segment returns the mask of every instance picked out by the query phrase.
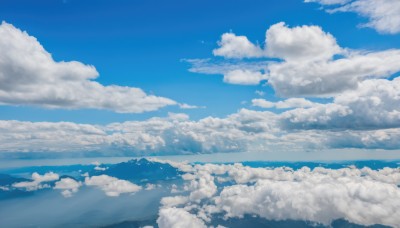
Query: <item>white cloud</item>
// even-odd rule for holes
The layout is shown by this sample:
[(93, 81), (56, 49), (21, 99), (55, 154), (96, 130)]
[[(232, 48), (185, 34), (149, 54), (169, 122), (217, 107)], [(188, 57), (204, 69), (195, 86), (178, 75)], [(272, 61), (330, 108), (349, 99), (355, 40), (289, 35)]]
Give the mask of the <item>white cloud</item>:
[(188, 202), (189, 202), (189, 198), (186, 196), (176, 196), (172, 197), (163, 197), (160, 202), (164, 207), (174, 207), (185, 204)]
[(41, 175), (36, 172), (35, 171), (32, 175), (32, 181), (30, 181), (14, 183), (12, 186), (16, 188), (23, 188), (27, 191), (34, 191), (45, 188), (49, 188), (50, 186), (47, 184), (42, 184), (42, 183), (54, 181), (59, 179), (59, 175), (55, 173), (51, 172), (46, 173), (43, 175)]
[(159, 185), (151, 184), (152, 183), (147, 183), (144, 189), (149, 191), (152, 190), (156, 189), (157, 187), (161, 187)]
[(241, 217), (245, 214), (254, 214), (268, 219), (279, 220), (291, 219), (296, 220), (302, 220), (318, 222), (329, 225), (333, 220), (343, 218), (351, 222), (364, 225), (382, 224), (396, 226), (399, 224), (397, 208), (400, 206), (400, 191), (395, 185), (367, 180), (355, 180), (344, 177), (336, 179), (324, 178), (322, 175), (322, 180), (317, 176), (310, 175), (310, 179), (299, 181), (282, 181), (260, 180), (254, 186), (238, 185), (227, 187), (221, 192), (220, 197), (216, 199), (217, 206), (227, 213), (225, 217)]
[(63, 190), (61, 193), (63, 196), (67, 198), (72, 196), (74, 192), (75, 193), (78, 192), (79, 189), (82, 185), (82, 183), (75, 180), (71, 178), (62, 178), (62, 179), (55, 183), (54, 189), (58, 189)]
[(168, 228), (172, 227), (177, 228), (185, 228), (189, 227), (196, 228), (206, 228), (206, 226), (203, 221), (183, 209), (179, 208), (171, 207), (173, 208), (164, 208), (159, 211), (159, 216), (157, 220), (157, 223), (160, 228)]
[(0, 26), (0, 49), (2, 50), (0, 54), (0, 104), (7, 105), (26, 105), (39, 106), (49, 108), (56, 108), (75, 109), (82, 108), (103, 109), (110, 110), (121, 113), (139, 113), (149, 111), (153, 111), (168, 105), (176, 105), (177, 103), (170, 99), (147, 94), (139, 88), (127, 87), (114, 85), (104, 86), (94, 80), (98, 77), (98, 73), (94, 67), (89, 65), (85, 65), (77, 61), (63, 62), (55, 62), (52, 57), (35, 38), (9, 24), (3, 22)]
[(330, 34), (325, 32), (318, 26), (301, 26), (290, 28), (286, 26), (284, 22), (280, 22), (271, 26), (266, 33), (266, 50), (269, 57), (275, 57), (283, 59), (287, 61), (298, 61), (329, 60), (336, 54), (343, 52), (336, 42), (335, 38)]
[(314, 106), (316, 103), (310, 101), (303, 98), (290, 98), (282, 101), (274, 102), (268, 101), (264, 99), (253, 99), (252, 101), (252, 105), (255, 106), (265, 108), (275, 108), (279, 109), (298, 108), (305, 108)]
[(387, 50), (389, 51), (374, 52), (363, 54), (359, 54), (355, 53), (348, 57), (329, 61), (303, 63), (291, 62), (278, 63), (270, 65), (269, 83), (272, 85), (276, 93), (281, 96), (300, 96), (331, 97), (344, 91), (352, 90), (357, 88), (359, 82), (371, 78), (382, 78), (389, 77), (399, 71), (400, 67), (397, 63), (400, 59), (400, 50)]
[(269, 57), (275, 57), (287, 60), (288, 61), (305, 61), (326, 59), (330, 59), (334, 55), (343, 52), (336, 42), (335, 38), (331, 34), (324, 32), (319, 26), (305, 26), (290, 28), (287, 27), (284, 22), (280, 22), (271, 26), (266, 33), (265, 49), (251, 43), (246, 36), (237, 36), (231, 33), (226, 33), (222, 35), (221, 39), (218, 43), (220, 47), (212, 51), (214, 55), (221, 56), (228, 58), (246, 58)]
[(395, 34), (400, 32), (400, 2), (396, 0), (331, 0), (307, 0), (304, 2), (316, 2), (322, 5), (326, 5), (330, 6), (335, 5), (341, 5), (326, 9), (329, 13), (342, 12), (353, 12), (359, 14), (360, 16), (368, 18), (368, 22), (360, 25), (363, 27), (370, 27), (376, 29), (379, 33), (390, 34)]
[(356, 90), (348, 91), (342, 93), (336, 96), (333, 103), (315, 105), (307, 109), (296, 109), (288, 111), (281, 115), (286, 125), (302, 129), (313, 128), (320, 128), (331, 129), (335, 128), (348, 129), (370, 129), (391, 128), (400, 127), (400, 78), (396, 78), (392, 81), (381, 79), (366, 80), (360, 83)]
[(262, 80), (266, 80), (267, 76), (258, 71), (242, 70), (238, 70), (240, 69), (236, 70), (230, 71), (225, 74), (224, 75), (223, 81), (226, 83), (232, 84), (247, 85), (258, 85)]
[[(336, 169), (330, 169), (319, 167), (312, 169), (306, 167), (296, 170), (284, 167), (276, 168), (251, 168), (241, 164), (227, 165), (205, 164), (203, 165), (195, 165), (194, 178), (200, 178), (205, 172), (214, 177), (227, 175), (237, 184), (230, 182), (231, 186), (224, 184), (221, 191), (215, 196), (210, 196), (201, 204), (192, 204), (197, 202), (182, 201), (178, 204), (183, 208), (178, 208), (173, 204), (173, 210), (177, 209), (181, 211), (196, 209), (197, 214), (191, 214), (191, 218), (201, 218), (208, 223), (213, 223), (214, 215), (223, 215), (225, 219), (230, 218), (241, 218), (245, 215), (259, 216), (269, 220), (299, 220), (315, 222), (329, 226), (333, 220), (344, 219), (350, 222), (362, 225), (382, 224), (399, 228), (400, 216), (398, 209), (400, 205), (400, 168), (386, 168), (379, 170), (373, 170), (369, 168), (358, 169), (354, 167)], [(169, 208), (167, 203), (160, 211)], [(175, 196), (176, 199), (184, 198), (184, 196)]]
[(128, 181), (124, 180), (117, 179), (117, 178), (105, 175), (99, 175), (101, 176), (97, 176), (87, 177), (85, 179), (85, 184), (88, 186), (95, 186), (99, 188), (104, 191), (106, 195), (112, 197), (116, 197), (124, 193), (134, 193), (142, 189), (141, 187)]
[(179, 104), (179, 107), (182, 109), (193, 109), (206, 108), (203, 106), (199, 106), (191, 105), (184, 103), (183, 104)]
[(189, 197), (191, 201), (199, 202), (203, 199), (209, 198), (214, 195), (217, 191), (217, 187), (214, 182), (214, 177), (212, 176), (207, 172), (198, 172), (194, 179), (189, 182), (191, 183), (186, 186), (185, 185), (185, 190), (187, 190), (191, 191)]
[[(266, 44), (263, 52), (265, 57), (278, 57), (282, 61), (245, 61), (211, 64), (210, 60), (204, 61), (194, 61), (191, 72), (204, 73), (223, 74), (225, 83), (248, 85), (258, 84), (263, 80), (268, 80), (268, 84), (272, 86), (277, 96), (288, 97), (299, 96), (322, 97), (332, 97), (344, 91), (356, 89), (359, 83), (365, 80), (373, 78), (389, 78), (400, 71), (400, 50), (396, 49), (371, 52), (353, 50), (340, 47), (333, 36), (317, 26), (305, 26), (289, 27), (282, 22), (271, 26), (266, 33)], [(239, 52), (243, 52), (242, 46), (237, 46)], [(232, 49), (236, 46), (228, 46)]]
[(222, 56), (226, 58), (247, 58), (262, 57), (264, 54), (264, 50), (257, 45), (255, 45), (248, 40), (246, 36), (237, 36), (232, 33), (226, 33), (221, 36), (221, 40), (218, 42), (219, 48), (213, 50), (213, 54), (216, 56)]
[[(64, 122), (42, 122), (0, 121), (0, 154), (15, 152), (23, 152), (22, 156), (35, 156), (35, 152), (58, 153), (64, 155), (83, 154), (93, 152), (108, 156), (120, 155), (183, 154), (234, 152), (312, 149), (319, 148), (371, 148), (394, 149), (400, 145), (399, 122), (398, 79), (392, 81), (380, 80), (361, 84), (359, 95), (347, 95), (352, 100), (344, 100), (338, 97), (333, 103), (323, 104), (316, 104), (309, 108), (297, 108), (278, 114), (266, 111), (255, 111), (243, 109), (224, 118), (207, 117), (196, 121), (190, 120), (186, 114), (172, 114), (165, 118), (153, 118), (141, 121), (132, 121), (102, 125), (79, 124)], [(370, 94), (369, 87), (376, 87)], [(383, 133), (388, 137), (380, 137)]]
[[(371, 78), (380, 78), (389, 77), (400, 70), (398, 63), (400, 60), (400, 50), (390, 50), (375, 52), (364, 53), (351, 50), (344, 51), (337, 45), (335, 40), (331, 35), (324, 32), (318, 26), (305, 26), (289, 28), (282, 23), (271, 26), (267, 33), (267, 41), (266, 45), (269, 53), (273, 56), (281, 58), (285, 60), (284, 62), (271, 63), (268, 67), (269, 72), (268, 77), (268, 82), (274, 89), (277, 95), (284, 96), (332, 96), (341, 92), (357, 88), (359, 82)], [(334, 55), (342, 53), (342, 57), (334, 60)]]

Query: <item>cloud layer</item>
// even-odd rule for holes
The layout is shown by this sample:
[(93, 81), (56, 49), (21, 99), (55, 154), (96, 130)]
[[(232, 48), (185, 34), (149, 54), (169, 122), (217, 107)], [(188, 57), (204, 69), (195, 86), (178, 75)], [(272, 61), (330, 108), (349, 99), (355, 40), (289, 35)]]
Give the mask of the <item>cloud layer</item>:
[[(348, 163), (310, 163), (314, 168), (292, 164), (295, 169), (286, 166), (274, 167), (267, 167), (267, 165), (276, 166), (271, 163), (253, 163), (254, 167), (248, 166), (241, 163), (227, 164), (174, 162), (166, 160), (148, 159), (154, 165), (168, 164), (179, 170), (181, 179), (163, 179), (160, 183), (160, 191), (140, 191), (144, 188), (129, 181), (106, 175), (92, 176), (85, 174), (74, 179), (67, 177), (59, 178), (58, 174), (51, 172), (43, 174), (33, 173), (31, 181), (15, 183), (11, 186), (2, 186), (1, 191), (12, 191), (16, 188), (28, 191), (40, 190), (40, 194), (30, 194), (30, 198), (22, 197), (20, 202), (38, 202), (58, 196), (51, 192), (61, 190), (61, 194), (68, 199), (63, 199), (63, 207), (59, 206), (61, 196), (57, 197), (56, 209), (75, 208), (78, 202), (92, 202), (90, 207), (84, 210), (98, 210), (98, 201), (105, 201), (110, 205), (103, 208), (107, 210), (126, 201), (149, 208), (151, 204), (159, 209), (144, 213), (148, 218), (158, 214), (158, 219), (151, 220), (160, 227), (221, 227), (231, 224), (231, 221), (250, 221), (254, 220), (271, 221), (300, 221), (315, 225), (329, 226), (337, 220), (345, 220), (353, 224), (368, 226), (377, 224), (400, 228), (400, 219), (400, 169), (394, 160), (377, 166), (372, 161), (359, 163), (355, 166)], [(375, 167), (388, 165), (394, 168), (372, 169), (363, 165)], [(91, 188), (100, 188), (105, 194), (97, 194)], [(146, 163), (128, 163), (138, 168)], [(75, 220), (82, 221), (81, 212)], [(36, 187), (46, 183), (47, 187)], [(331, 169), (325, 167), (341, 167)], [(99, 217), (91, 217), (97, 221)], [(135, 214), (131, 210), (128, 214)], [(54, 186), (52, 191), (49, 186)], [(10, 207), (13, 211), (16, 207)]]
[(131, 87), (112, 85), (105, 86), (95, 81), (99, 74), (94, 67), (90, 65), (86, 65), (76, 61), (64, 62), (56, 62), (52, 57), (34, 37), (3, 21), (0, 27), (0, 49), (2, 50), (0, 54), (0, 104), (7, 105), (26, 105), (50, 108), (79, 109), (102, 109), (109, 110), (121, 113), (139, 113), (149, 111), (153, 111), (169, 105), (176, 105), (177, 103), (170, 99), (147, 94), (140, 89)]
[[(184, 154), (259, 151), (265, 152), (282, 150), (286, 151), (309, 150), (332, 148), (365, 148), (398, 149), (400, 145), (399, 106), (392, 106), (384, 102), (386, 94), (378, 91), (375, 99), (366, 99), (362, 98), (362, 102), (356, 103), (352, 100), (338, 100), (331, 104), (315, 104), (309, 108), (300, 108), (290, 109), (279, 114), (266, 111), (256, 111), (244, 109), (224, 118), (209, 117), (196, 121), (190, 120), (186, 114), (172, 114), (164, 118), (157, 117), (142, 121), (132, 121), (102, 125), (77, 124), (66, 122), (40, 122), (0, 121), (0, 152), (10, 156), (9, 152), (19, 152), (18, 156), (34, 156), (36, 152), (47, 152), (56, 155), (58, 151), (65, 156), (95, 151), (105, 156), (126, 155)], [(376, 118), (381, 115), (393, 116), (390, 118)], [(399, 90), (395, 88), (386, 91), (392, 91), (397, 94)], [(388, 96), (391, 100), (396, 96)], [(392, 82), (398, 83), (399, 79)], [(393, 100), (394, 104), (399, 101)]]
[[(165, 223), (167, 212), (184, 214), (181, 220), (169, 219), (169, 226), (194, 221), (199, 224), (214, 224), (213, 220), (221, 215), (224, 219), (235, 218), (242, 218), (246, 215), (256, 216), (270, 220), (297, 220), (315, 222), (328, 226), (335, 220), (344, 219), (350, 222), (367, 226), (377, 224), (399, 227), (400, 190), (398, 186), (400, 182), (400, 169), (385, 168), (381, 170), (372, 170), (368, 168), (358, 169), (354, 167), (344, 168), (335, 170), (319, 167), (312, 170), (306, 167), (296, 170), (284, 167), (276, 168), (251, 168), (241, 164), (227, 165), (205, 164), (203, 165), (194, 165), (190, 174), (186, 174), (182, 177), (188, 181), (186, 186), (192, 186), (193, 179), (202, 182), (212, 181), (211, 186), (221, 181), (212, 193), (200, 199), (179, 200), (187, 194), (191, 195), (200, 191), (209, 192), (209, 185), (199, 185), (195, 188), (186, 188), (187, 192), (182, 196), (168, 197), (170, 202), (174, 199), (180, 203), (163, 205), (160, 210), (159, 225)], [(219, 181), (214, 183), (214, 179)]]

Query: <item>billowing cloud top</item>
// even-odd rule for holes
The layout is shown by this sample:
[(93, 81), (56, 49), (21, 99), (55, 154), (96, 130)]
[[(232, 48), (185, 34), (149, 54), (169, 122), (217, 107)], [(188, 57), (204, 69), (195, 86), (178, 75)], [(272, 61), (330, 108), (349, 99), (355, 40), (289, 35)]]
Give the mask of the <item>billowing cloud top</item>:
[(350, 222), (366, 226), (377, 224), (399, 227), (399, 221), (400, 191), (397, 185), (400, 183), (399, 168), (385, 168), (381, 170), (372, 170), (366, 167), (361, 169), (351, 167), (334, 170), (320, 167), (312, 169), (306, 167), (296, 170), (287, 167), (271, 168), (252, 168), (241, 164), (227, 165), (206, 164), (202, 165), (194, 165), (189, 173), (182, 176), (186, 182), (183, 193), (170, 197), (166, 197), (161, 200), (162, 205), (157, 222), (160, 227), (168, 227), (183, 226), (192, 222), (197, 227), (206, 227), (206, 224), (215, 224), (219, 215), (225, 220), (232, 218), (243, 218), (247, 215), (264, 218), (268, 220), (295, 220), (315, 222), (328, 226), (335, 220), (344, 219)]

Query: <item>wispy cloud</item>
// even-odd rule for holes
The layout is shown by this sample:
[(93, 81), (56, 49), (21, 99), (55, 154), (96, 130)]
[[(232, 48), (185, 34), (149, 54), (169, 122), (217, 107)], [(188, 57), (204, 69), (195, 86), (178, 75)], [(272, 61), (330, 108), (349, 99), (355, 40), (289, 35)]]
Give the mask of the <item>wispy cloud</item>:
[(368, 22), (360, 25), (362, 27), (369, 27), (374, 29), (380, 33), (389, 34), (395, 34), (400, 33), (400, 2), (396, 0), (305, 0), (305, 2), (315, 2), (327, 7), (326, 11), (330, 13), (345, 12), (353, 12), (363, 17), (368, 18)]

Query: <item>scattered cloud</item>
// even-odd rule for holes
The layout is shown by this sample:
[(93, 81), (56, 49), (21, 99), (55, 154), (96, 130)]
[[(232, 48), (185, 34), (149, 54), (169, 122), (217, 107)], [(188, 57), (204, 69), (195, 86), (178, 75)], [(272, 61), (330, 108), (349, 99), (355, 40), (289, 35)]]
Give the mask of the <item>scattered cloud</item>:
[(85, 179), (85, 184), (88, 186), (94, 186), (99, 188), (104, 191), (106, 195), (112, 197), (116, 197), (124, 193), (134, 193), (142, 189), (141, 187), (128, 181), (124, 180), (117, 179), (117, 178), (105, 175), (99, 175), (101, 176), (97, 176), (87, 177)]
[(205, 108), (205, 106), (201, 106), (191, 105), (184, 103), (183, 104), (179, 104), (179, 107), (182, 109), (194, 109)]
[(356, 89), (361, 81), (373, 78), (387, 78), (400, 71), (400, 67), (396, 62), (400, 60), (400, 50), (390, 50), (386, 51), (374, 52), (363, 54), (353, 54), (347, 57), (335, 60), (312, 62), (303, 63), (293, 62), (287, 62), (270, 65), (269, 83), (274, 89), (277, 95), (286, 97), (297, 96), (322, 97), (332, 97), (343, 92)]
[(189, 63), (191, 66), (188, 71), (195, 73), (208, 74), (225, 74), (237, 70), (245, 70), (254, 72), (259, 71), (263, 71), (266, 67), (269, 61), (262, 61), (244, 62), (236, 60), (217, 61), (213, 61), (210, 59), (183, 59), (182, 61)]
[(258, 85), (262, 80), (266, 80), (267, 79), (266, 75), (262, 74), (262, 73), (257, 71), (243, 70), (238, 69), (236, 70), (230, 71), (225, 74), (224, 75), (223, 81), (230, 84), (249, 85)]
[(284, 22), (280, 22), (271, 26), (267, 31), (265, 45), (266, 52), (269, 57), (274, 57), (286, 60), (288, 62), (305, 62), (329, 60), (335, 55), (343, 52), (343, 50), (337, 45), (336, 40), (331, 34), (325, 32), (318, 26), (300, 26), (289, 28)]
[(64, 197), (68, 198), (72, 196), (74, 193), (78, 192), (79, 189), (82, 185), (82, 183), (75, 180), (71, 178), (62, 178), (62, 179), (55, 183), (54, 189), (64, 190), (61, 193)]
[[(224, 82), (245, 85), (254, 85), (265, 79), (272, 86), (278, 96), (285, 97), (307, 96), (312, 97), (332, 97), (345, 91), (356, 89), (360, 82), (373, 78), (388, 78), (399, 72), (400, 50), (396, 49), (371, 52), (354, 50), (340, 47), (332, 35), (324, 31), (318, 26), (299, 26), (290, 28), (285, 23), (281, 22), (271, 26), (266, 33), (266, 40), (263, 53), (265, 58), (279, 58), (274, 60), (250, 62), (246, 60), (214, 65), (209, 60), (192, 62), (191, 72), (224, 74)], [(229, 44), (229, 50), (234, 47), (242, 49), (243, 45), (233, 46)], [(247, 50), (236, 50), (239, 54)], [(220, 45), (226, 43), (219, 41)], [(264, 62), (264, 66), (259, 65)]]
[(114, 85), (105, 86), (95, 81), (99, 74), (93, 66), (84, 64), (76, 61), (65, 62), (65, 61), (56, 62), (52, 57), (37, 40), (36, 38), (22, 31), (10, 24), (3, 22), (0, 26), (0, 49), (2, 50), (0, 54), (0, 104), (5, 105), (21, 105), (38, 106), (48, 108), (79, 109), (83, 108), (111, 110), (120, 113), (139, 113), (156, 110), (169, 105), (176, 105), (177, 103), (170, 99), (147, 94), (138, 88)]
[(275, 108), (280, 109), (299, 108), (306, 108), (311, 107), (316, 105), (316, 103), (310, 101), (303, 98), (290, 98), (282, 101), (274, 102), (268, 101), (264, 99), (253, 99), (252, 101), (252, 105), (255, 106), (263, 108)]
[(174, 196), (172, 197), (164, 197), (162, 198), (160, 203), (165, 207), (173, 207), (186, 204), (188, 201), (189, 203), (189, 198), (186, 196)]
[(221, 40), (218, 42), (219, 48), (213, 50), (213, 54), (216, 56), (221, 56), (227, 58), (249, 58), (260, 57), (264, 56), (264, 50), (259, 46), (254, 44), (248, 40), (246, 36), (237, 36), (232, 33), (226, 33), (221, 36)]
[(182, 228), (186, 227), (199, 228), (205, 228), (207, 227), (202, 220), (191, 214), (183, 209), (179, 208), (172, 207), (170, 208), (165, 208), (160, 210), (159, 212), (159, 216), (157, 220), (157, 223), (160, 228), (167, 228), (171, 227)]
[(27, 191), (35, 191), (39, 189), (48, 188), (50, 188), (50, 185), (44, 183), (58, 180), (59, 179), (59, 175), (55, 173), (51, 172), (46, 173), (43, 175), (41, 175), (36, 172), (32, 174), (32, 181), (29, 181), (14, 183), (12, 186), (16, 188), (23, 188)]
[(361, 24), (361, 27), (369, 27), (374, 29), (380, 33), (387, 34), (395, 34), (400, 33), (400, 2), (396, 0), (305, 0), (305, 2), (314, 2), (330, 7), (325, 10), (329, 13), (344, 12), (353, 12), (359, 15), (368, 19), (368, 23)]
[(209, 174), (210, 173), (204, 172), (199, 172), (198, 175), (189, 178), (190, 182), (191, 183), (186, 186), (185, 186), (184, 190), (189, 191), (190, 191), (189, 199), (190, 201), (199, 202), (203, 199), (206, 199), (211, 197), (216, 194), (217, 190), (217, 187), (214, 182), (214, 177)]
[(343, 92), (335, 97), (333, 103), (315, 105), (307, 109), (303, 108), (291, 110), (282, 115), (286, 125), (301, 129), (314, 128), (337, 129), (371, 129), (394, 128), (400, 127), (400, 77), (393, 80), (376, 79), (366, 80), (360, 83), (357, 89), (350, 91)]

